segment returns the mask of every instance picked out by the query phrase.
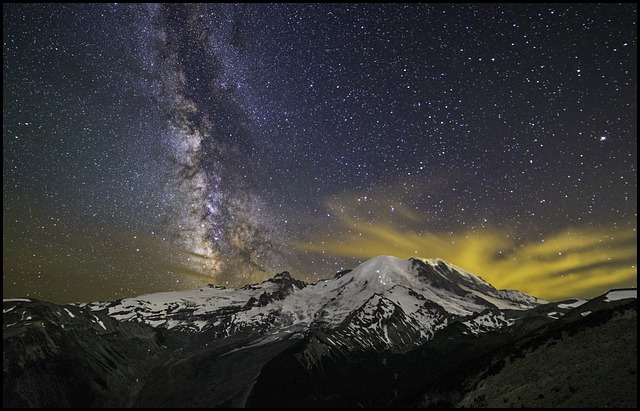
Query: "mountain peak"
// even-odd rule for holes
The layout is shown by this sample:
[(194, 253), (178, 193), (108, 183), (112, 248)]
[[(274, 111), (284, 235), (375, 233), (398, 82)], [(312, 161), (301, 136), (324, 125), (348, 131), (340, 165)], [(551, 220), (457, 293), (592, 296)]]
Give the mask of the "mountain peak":
[[(276, 333), (283, 332), (279, 327), (284, 324), (294, 327), (287, 330), (316, 326), (337, 326), (356, 308), (365, 303), (375, 293), (392, 301), (420, 324), (429, 309), (424, 307), (426, 303), (454, 316), (466, 316), (488, 309), (528, 309), (542, 303), (535, 298), (515, 291), (497, 290), (484, 280), (441, 259), (402, 259), (387, 255), (380, 255), (362, 263), (352, 270), (341, 271), (332, 278), (310, 284), (292, 277), (288, 271), (283, 271), (258, 284), (248, 285), (238, 289), (228, 289), (220, 287), (201, 287), (195, 290), (152, 294), (106, 303), (90, 303), (92, 311), (106, 309), (109, 315), (119, 320), (132, 320), (146, 322), (156, 327), (174, 328), (202, 332), (212, 328), (225, 335), (240, 329), (272, 330)], [(433, 334), (429, 331), (424, 331), (424, 336)]]
[(274, 275), (273, 279), (279, 279), (288, 280), (293, 279), (288, 271), (284, 271)]
[(300, 289), (305, 288), (308, 284), (304, 281), (293, 278), (287, 270), (282, 272), (278, 273), (271, 278), (266, 281), (277, 284), (284, 290), (288, 291), (288, 292), (292, 291), (294, 287)]

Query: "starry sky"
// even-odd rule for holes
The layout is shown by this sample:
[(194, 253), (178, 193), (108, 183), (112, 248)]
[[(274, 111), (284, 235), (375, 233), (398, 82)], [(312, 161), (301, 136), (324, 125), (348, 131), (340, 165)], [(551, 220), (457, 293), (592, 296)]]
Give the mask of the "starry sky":
[(189, 289), (208, 283), (232, 287), (261, 281), (287, 269), (296, 278), (315, 282), (378, 255), (431, 258), (439, 257), (481, 276), (498, 288), (516, 289), (548, 300), (599, 295), (614, 287), (637, 287), (637, 4), (198, 4), (115, 4), (3, 4), (3, 297), (32, 297), (58, 302), (108, 300), (153, 292)]

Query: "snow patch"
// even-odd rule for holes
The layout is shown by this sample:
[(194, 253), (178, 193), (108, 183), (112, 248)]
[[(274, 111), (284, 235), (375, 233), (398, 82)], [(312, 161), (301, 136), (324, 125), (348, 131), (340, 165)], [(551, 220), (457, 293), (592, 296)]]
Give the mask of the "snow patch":
[(480, 315), (470, 320), (462, 321), (473, 334), (479, 334), (500, 328), (504, 326), (511, 326), (516, 321), (505, 318), (503, 311), (496, 314), (490, 313)]
[(105, 330), (107, 330), (106, 326), (104, 324), (98, 317), (94, 315), (94, 317), (99, 325)]
[(578, 307), (586, 303), (587, 301), (588, 300), (580, 299), (574, 299), (576, 300), (572, 303), (566, 303), (558, 304), (557, 307), (561, 309), (569, 309)]
[(70, 312), (67, 308), (63, 308), (71, 318), (75, 318), (75, 315)]
[(605, 297), (605, 301), (608, 302), (620, 300), (624, 299), (628, 299), (637, 298), (637, 288), (632, 290), (614, 290), (607, 293)]

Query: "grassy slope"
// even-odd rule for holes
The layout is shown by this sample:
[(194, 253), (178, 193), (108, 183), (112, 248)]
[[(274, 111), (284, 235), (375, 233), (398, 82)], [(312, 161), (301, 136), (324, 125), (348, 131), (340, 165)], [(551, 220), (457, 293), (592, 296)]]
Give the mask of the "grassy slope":
[(536, 347), (529, 347), (518, 355), (509, 357), (500, 371), (473, 384), (475, 388), (464, 396), (457, 406), (466, 407), (637, 407), (637, 310), (629, 309), (614, 314), (608, 321), (596, 327), (583, 327), (569, 332), (564, 331), (556, 338)]

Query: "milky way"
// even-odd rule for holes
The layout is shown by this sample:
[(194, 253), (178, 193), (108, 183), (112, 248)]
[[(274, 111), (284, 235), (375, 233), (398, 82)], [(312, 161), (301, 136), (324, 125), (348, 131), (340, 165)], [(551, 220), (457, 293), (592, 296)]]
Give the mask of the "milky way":
[(637, 5), (578, 5), (314, 4), (147, 4), (35, 5), (3, 4), (3, 296), (29, 296), (63, 302), (118, 298), (152, 292), (192, 288), (207, 283), (236, 287), (261, 281), (285, 269), (301, 280), (315, 281), (380, 254), (442, 258), (479, 275), (500, 288), (514, 288), (543, 298), (590, 297), (612, 288), (637, 285)]
[(177, 203), (179, 211), (174, 221), (178, 225), (174, 228), (179, 234), (179, 245), (189, 252), (189, 265), (192, 270), (217, 282), (228, 283), (236, 277), (248, 281), (254, 273), (265, 274), (267, 264), (272, 263), (279, 253), (274, 249), (273, 226), (261, 209), (261, 203), (253, 189), (258, 169), (250, 154), (256, 150), (251, 134), (256, 132), (246, 108), (247, 95), (240, 89), (246, 81), (243, 74), (244, 57), (240, 55), (241, 34), (235, 17), (223, 7), (192, 7), (176, 6), (151, 7), (152, 44), (150, 55), (144, 56), (160, 91), (158, 101), (166, 114), (166, 126), (163, 137), (172, 165), (173, 180), (172, 201)]

